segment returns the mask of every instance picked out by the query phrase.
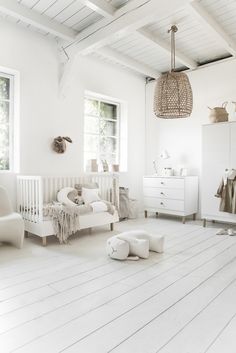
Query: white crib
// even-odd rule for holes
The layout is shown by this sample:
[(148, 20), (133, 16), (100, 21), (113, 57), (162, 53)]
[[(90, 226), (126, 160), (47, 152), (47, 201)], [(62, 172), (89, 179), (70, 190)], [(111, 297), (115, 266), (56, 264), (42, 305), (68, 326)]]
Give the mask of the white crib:
[[(46, 236), (54, 235), (53, 224), (50, 219), (45, 219), (43, 215), (43, 209), (44, 205), (56, 200), (57, 192), (64, 187), (73, 187), (77, 184), (92, 183), (96, 182), (99, 186), (100, 193), (103, 200), (110, 201), (116, 208), (118, 211), (119, 203), (119, 176), (115, 173), (94, 173), (81, 176), (23, 176), (21, 175), (17, 177), (17, 210), (23, 217), (25, 224), (25, 229), (27, 233), (31, 233), (37, 235), (42, 238), (43, 245), (46, 246)], [(113, 231), (113, 224), (119, 220), (118, 214), (117, 210), (113, 215), (107, 212), (80, 215), (80, 230), (109, 224)]]

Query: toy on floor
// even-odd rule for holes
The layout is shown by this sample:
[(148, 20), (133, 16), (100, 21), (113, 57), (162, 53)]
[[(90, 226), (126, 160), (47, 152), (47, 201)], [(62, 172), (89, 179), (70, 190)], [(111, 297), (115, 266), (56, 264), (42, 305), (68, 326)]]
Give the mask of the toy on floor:
[(106, 249), (107, 254), (110, 258), (120, 260), (137, 260), (140, 258), (148, 259), (149, 255), (149, 251), (161, 253), (163, 252), (164, 244), (164, 236), (154, 236), (149, 234), (143, 230), (135, 230), (131, 231), (127, 231), (119, 234), (108, 239)]

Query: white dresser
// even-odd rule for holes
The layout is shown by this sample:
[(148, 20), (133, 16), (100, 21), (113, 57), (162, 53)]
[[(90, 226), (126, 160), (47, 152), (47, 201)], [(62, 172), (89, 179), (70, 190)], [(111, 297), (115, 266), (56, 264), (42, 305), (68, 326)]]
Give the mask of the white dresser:
[(185, 222), (185, 216), (193, 215), (194, 220), (198, 211), (198, 176), (187, 176), (183, 177), (179, 176), (174, 176), (166, 177), (154, 175), (144, 176), (143, 181), (144, 205), (145, 213), (145, 217), (147, 217), (148, 212), (155, 212), (157, 216), (159, 213), (163, 213), (172, 215), (181, 216), (184, 224)]

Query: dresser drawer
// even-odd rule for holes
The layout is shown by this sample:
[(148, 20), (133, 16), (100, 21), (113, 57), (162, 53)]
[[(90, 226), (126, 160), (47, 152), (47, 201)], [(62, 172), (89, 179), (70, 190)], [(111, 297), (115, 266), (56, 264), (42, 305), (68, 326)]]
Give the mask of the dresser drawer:
[(184, 179), (182, 178), (173, 178), (149, 177), (151, 178), (147, 177), (143, 179), (143, 182), (144, 188), (149, 187), (173, 188), (184, 189)]
[(169, 199), (184, 200), (184, 189), (182, 188), (164, 188), (144, 187), (144, 197), (151, 197)]
[(184, 202), (185, 201), (160, 198), (148, 197), (144, 197), (144, 204), (146, 209), (150, 208), (159, 210), (162, 209), (173, 211), (178, 211), (183, 212), (184, 210)]

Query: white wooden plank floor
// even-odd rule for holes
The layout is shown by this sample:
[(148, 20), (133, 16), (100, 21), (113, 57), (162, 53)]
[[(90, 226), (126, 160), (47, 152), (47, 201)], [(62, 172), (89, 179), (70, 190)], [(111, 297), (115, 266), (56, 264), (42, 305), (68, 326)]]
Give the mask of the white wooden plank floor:
[[(0, 246), (0, 352), (39, 353), (106, 353), (110, 352), (119, 353), (236, 353), (235, 331), (236, 325), (236, 237), (222, 236), (215, 236), (217, 224), (203, 229), (200, 223), (191, 221), (184, 225), (176, 220), (164, 218), (148, 218), (118, 223), (113, 234), (104, 228), (98, 228), (89, 236), (85, 230), (78, 238), (74, 237), (68, 245), (59, 245), (52, 237), (47, 248), (42, 248), (36, 236), (26, 239), (24, 249), (18, 250), (9, 246)], [(151, 253), (149, 259), (135, 262), (121, 262), (109, 260), (105, 253), (105, 243), (107, 238), (116, 233), (127, 229), (145, 229), (153, 234), (164, 234), (166, 238), (165, 250), (164, 254)]]

